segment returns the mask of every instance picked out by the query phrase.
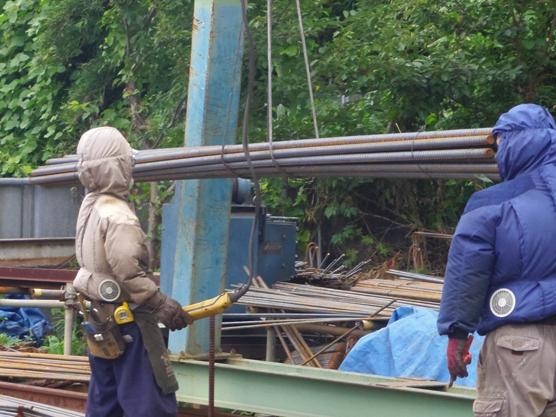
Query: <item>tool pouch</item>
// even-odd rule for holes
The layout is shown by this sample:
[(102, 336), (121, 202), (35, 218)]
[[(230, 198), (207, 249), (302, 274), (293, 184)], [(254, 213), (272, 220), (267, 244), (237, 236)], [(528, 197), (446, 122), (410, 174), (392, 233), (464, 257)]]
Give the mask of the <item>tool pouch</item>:
[[(125, 351), (126, 343), (117, 324), (113, 320), (114, 305), (109, 305), (97, 301), (93, 301), (93, 308), (101, 312), (95, 319), (91, 313), (90, 322), (84, 322), (82, 326), (87, 338), (87, 344), (91, 355), (105, 359), (115, 359), (122, 355)], [(95, 308), (96, 303), (99, 308)]]

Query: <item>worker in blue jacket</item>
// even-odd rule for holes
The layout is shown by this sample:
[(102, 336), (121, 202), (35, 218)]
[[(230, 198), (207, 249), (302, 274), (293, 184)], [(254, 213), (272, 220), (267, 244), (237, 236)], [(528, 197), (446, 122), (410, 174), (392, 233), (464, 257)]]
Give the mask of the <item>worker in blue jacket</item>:
[(448, 367), (453, 379), (467, 376), (466, 364), (463, 355), (469, 334), (476, 332), (487, 335), (478, 360), (477, 381), (477, 397), (473, 409), (476, 416), (556, 416), (556, 155), (556, 126), (553, 118), (545, 108), (536, 105), (524, 104), (513, 108), (501, 116), (492, 131), (499, 145), (496, 157), (503, 183), (475, 193), (469, 201), (454, 236), (450, 251), (438, 322), (438, 330), (441, 335), (448, 335)]

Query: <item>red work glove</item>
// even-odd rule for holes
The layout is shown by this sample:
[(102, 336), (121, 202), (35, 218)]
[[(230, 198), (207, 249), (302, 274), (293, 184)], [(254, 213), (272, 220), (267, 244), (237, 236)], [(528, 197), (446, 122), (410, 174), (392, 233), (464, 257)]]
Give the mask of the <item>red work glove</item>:
[(473, 340), (473, 336), (469, 336), (468, 340), (462, 339), (449, 339), (447, 350), (447, 358), (449, 373), (454, 381), (457, 377), (463, 378), (468, 376), (467, 367), (472, 361), (472, 354), (469, 353), (469, 349)]

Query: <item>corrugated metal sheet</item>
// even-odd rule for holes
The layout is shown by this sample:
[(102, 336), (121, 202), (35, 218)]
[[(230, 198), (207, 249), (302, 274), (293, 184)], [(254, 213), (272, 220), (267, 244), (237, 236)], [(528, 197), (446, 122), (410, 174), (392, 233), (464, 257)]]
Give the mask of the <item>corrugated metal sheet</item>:
[(0, 179), (0, 239), (37, 238), (68, 237), (74, 237), (77, 217), (81, 201), (80, 196), (74, 195), (71, 189), (66, 188), (54, 189), (47, 189), (29, 184), (27, 179)]
[(0, 267), (25, 267), (29, 268), (44, 267), (55, 267), (71, 261), (75, 254), (75, 240), (72, 236), (71, 238), (44, 238), (22, 239), (0, 239)]

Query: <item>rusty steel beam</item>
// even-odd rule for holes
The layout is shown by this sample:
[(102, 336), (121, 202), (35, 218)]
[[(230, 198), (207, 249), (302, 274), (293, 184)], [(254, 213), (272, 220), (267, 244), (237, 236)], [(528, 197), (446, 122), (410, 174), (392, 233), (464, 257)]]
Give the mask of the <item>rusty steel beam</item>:
[(80, 412), (84, 412), (86, 407), (87, 393), (34, 386), (0, 381), (0, 392), (5, 395), (20, 399), (36, 402), (69, 410)]
[[(177, 417), (208, 417), (208, 407), (204, 406), (200, 406), (200, 408), (193, 408), (179, 407)], [(237, 416), (237, 414), (226, 413), (215, 411), (214, 417), (222, 417)]]
[[(77, 273), (76, 270), (55, 269), (41, 268), (16, 268), (0, 267), (0, 287), (22, 287), (29, 288), (52, 289), (58, 290), (65, 285), (73, 282)], [(156, 273), (153, 277), (155, 284), (158, 286), (160, 282), (160, 274)]]
[[(4, 395), (20, 399), (57, 407), (78, 412), (85, 412), (88, 394), (85, 392), (80, 392), (61, 389), (48, 388), (0, 381), (0, 392)], [(204, 417), (208, 416), (208, 407), (204, 406), (195, 406), (199, 408), (193, 408), (179, 407), (178, 412), (178, 417)], [(235, 415), (216, 411), (215, 417), (227, 417)]]
[(59, 289), (64, 285), (73, 281), (78, 271), (32, 268), (14, 268), (0, 267), (0, 286), (5, 287), (23, 287), (34, 288)]

